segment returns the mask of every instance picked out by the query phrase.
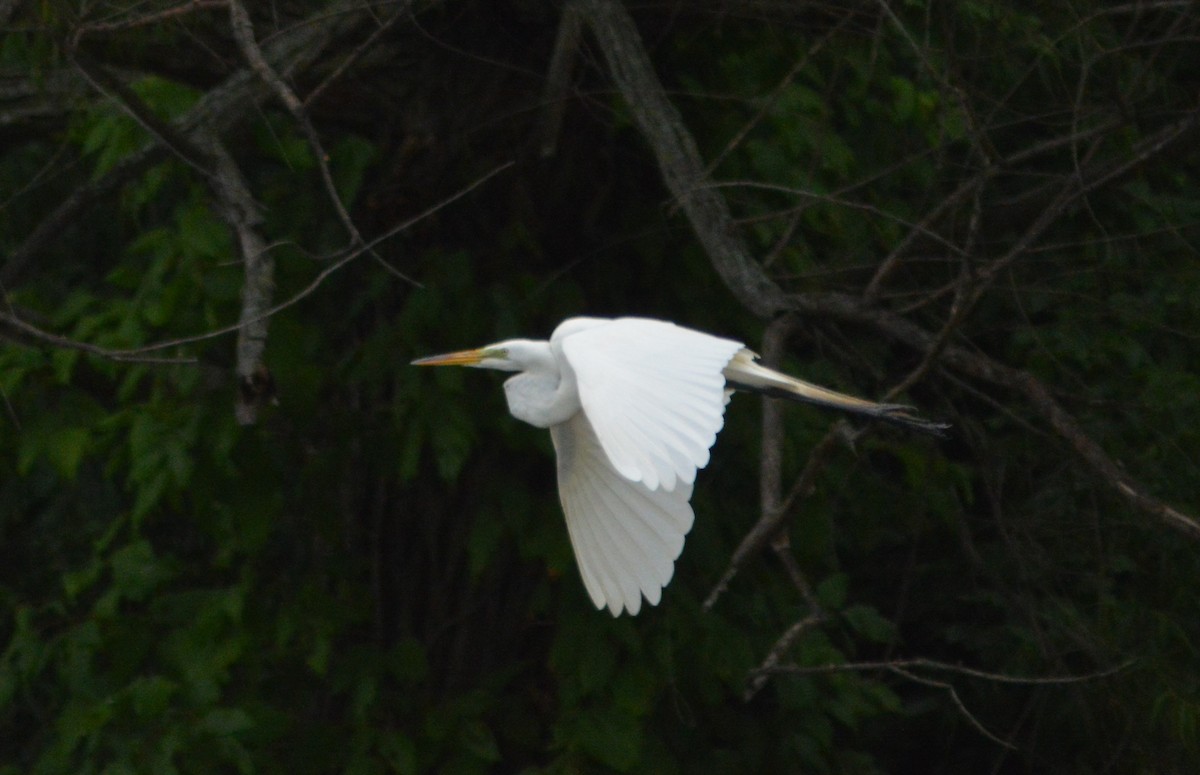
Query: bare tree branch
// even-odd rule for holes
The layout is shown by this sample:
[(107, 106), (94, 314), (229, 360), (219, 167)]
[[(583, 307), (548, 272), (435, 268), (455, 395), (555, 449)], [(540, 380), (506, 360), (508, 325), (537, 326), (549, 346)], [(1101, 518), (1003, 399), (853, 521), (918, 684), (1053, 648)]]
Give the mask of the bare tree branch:
[(74, 350), (116, 361), (155, 364), (188, 364), (195, 363), (197, 359), (193, 357), (159, 357), (143, 355), (136, 351), (111, 349), (72, 339), (45, 331), (21, 319), (15, 311), (0, 311), (0, 322), (40, 343), (59, 349)]
[(923, 677), (915, 674), (900, 667), (893, 666), (888, 669), (894, 673), (916, 683), (945, 691), (958, 711), (976, 731), (988, 739), (1001, 746), (1011, 750), (1017, 750), (1017, 746), (993, 733), (971, 713), (961, 699), (955, 687), (951, 683)]
[(619, 0), (572, 0), (581, 11), (600, 47), (614, 82), (624, 97), (658, 161), (665, 183), (682, 208), (698, 238), (710, 256), (714, 267), (732, 293), (746, 308), (762, 318), (770, 318), (788, 309), (786, 296), (754, 261), (746, 244), (734, 227), (728, 206), (721, 194), (708, 185), (698, 147), (676, 108), (666, 97), (633, 21)]
[(221, 215), (235, 235), (243, 264), (244, 276), (235, 368), (239, 388), (235, 408), (236, 419), (242, 426), (256, 423), (258, 410), (263, 403), (274, 399), (273, 381), (263, 361), (270, 318), (263, 313), (270, 308), (274, 290), (274, 261), (258, 229), (262, 221), (259, 209), (237, 164), (217, 137), (210, 137), (209, 150), (217, 162), (212, 180)]
[(945, 672), (997, 683), (1020, 685), (1065, 685), (1090, 681), (1112, 676), (1129, 668), (1134, 664), (1134, 660), (1127, 660), (1117, 665), (1090, 673), (1060, 676), (1017, 676), (980, 670), (961, 665), (923, 658), (907, 658), (879, 661), (862, 661), (808, 666), (789, 664), (778, 664), (768, 668), (764, 668), (765, 672), (782, 675), (817, 675), (844, 672), (861, 672), (900, 669), (926, 669), (939, 672)]

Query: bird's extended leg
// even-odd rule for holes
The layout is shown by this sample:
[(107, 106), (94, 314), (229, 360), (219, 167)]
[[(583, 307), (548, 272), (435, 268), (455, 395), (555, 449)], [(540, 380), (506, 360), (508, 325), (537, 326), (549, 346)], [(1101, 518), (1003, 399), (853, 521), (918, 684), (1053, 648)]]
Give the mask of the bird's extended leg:
[(950, 424), (927, 420), (916, 415), (913, 407), (896, 404), (882, 404), (844, 394), (792, 377), (759, 364), (755, 352), (742, 348), (729, 362), (723, 372), (728, 385), (736, 389), (756, 392), (768, 396), (803, 402), (865, 416), (902, 427), (913, 429), (943, 437)]

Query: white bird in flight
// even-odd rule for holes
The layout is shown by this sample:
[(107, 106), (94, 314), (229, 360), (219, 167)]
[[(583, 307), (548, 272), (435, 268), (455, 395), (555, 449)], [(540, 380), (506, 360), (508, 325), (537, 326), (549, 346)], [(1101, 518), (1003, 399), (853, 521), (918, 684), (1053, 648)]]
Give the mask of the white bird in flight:
[(846, 411), (939, 435), (948, 426), (918, 418), (908, 406), (876, 403), (832, 391), (759, 365), (756, 354), (737, 342), (655, 319), (577, 317), (561, 322), (548, 341), (512, 339), (474, 349), (417, 359), (413, 366), (462, 365), (518, 373), (503, 383), (511, 415), (534, 426), (549, 429), (556, 454), (560, 501), (585, 588), (597, 609), (607, 607), (613, 616), (639, 613), (642, 596), (653, 606), (659, 602), (695, 517), (689, 503), (697, 470), (707, 465), (731, 392), (747, 390)]

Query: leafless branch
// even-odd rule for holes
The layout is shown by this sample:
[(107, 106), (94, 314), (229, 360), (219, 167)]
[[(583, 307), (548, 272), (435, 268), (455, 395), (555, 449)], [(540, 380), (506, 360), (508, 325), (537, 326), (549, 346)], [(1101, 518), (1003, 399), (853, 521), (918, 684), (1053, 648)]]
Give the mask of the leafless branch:
[(780, 661), (786, 653), (799, 639), (802, 635), (811, 629), (820, 625), (826, 619), (823, 612), (817, 611), (802, 618), (787, 629), (777, 640), (768, 653), (759, 669), (753, 672), (750, 676), (747, 687), (743, 693), (743, 701), (749, 702), (766, 683), (771, 675), (781, 669)]
[(973, 728), (986, 738), (1001, 746), (1015, 751), (1018, 747), (993, 733), (973, 714), (966, 707), (953, 684), (946, 682), (923, 677), (897, 666), (887, 668), (892, 672), (916, 683), (945, 691), (960, 714)]
[[(954, 242), (930, 228), (925, 222), (913, 223), (873, 205), (844, 198), (836, 194), (824, 194), (797, 188), (759, 181), (747, 180), (735, 180), (710, 184), (715, 188), (742, 187), (782, 193), (812, 202), (816, 201), (872, 214), (909, 228), (913, 232), (926, 237), (945, 248), (952, 253), (961, 253), (963, 249)], [(738, 223), (752, 223), (757, 221), (777, 218), (781, 215), (793, 213), (808, 207), (807, 203), (792, 208), (749, 218), (741, 219)]]
[(353, 244), (361, 246), (362, 240), (336, 190), (328, 165), (328, 157), (300, 100), (268, 63), (255, 38), (252, 21), (240, 0), (227, 0), (230, 16), (230, 25), (234, 39), (248, 64), (255, 74), (266, 84), (288, 111), (303, 133), (317, 166), (328, 197), (333, 205), (340, 221), (351, 236)]
[[(284, 81), (271, 67), (255, 39), (252, 22), (240, 0), (228, 0), (233, 35), (251, 68), (273, 91), (299, 125), (313, 156), (327, 196), (333, 207), (339, 221), (350, 237), (350, 246), (363, 246), (365, 242), (344, 204), (336, 188), (329, 165), (329, 158), (312, 123), (309, 118), (301, 101)], [(374, 260), (393, 275), (414, 285), (420, 285), (372, 251), (367, 252)]]
[(764, 668), (765, 672), (781, 675), (816, 675), (843, 672), (864, 672), (899, 669), (923, 669), (960, 675), (992, 682), (1020, 685), (1064, 685), (1091, 681), (1112, 676), (1129, 668), (1134, 664), (1134, 660), (1127, 660), (1117, 665), (1090, 673), (1059, 676), (1017, 676), (980, 670), (957, 664), (923, 658), (908, 658), (880, 661), (862, 661), (809, 666), (789, 664), (778, 664), (769, 668)]
[(78, 351), (115, 361), (154, 364), (186, 364), (195, 363), (197, 359), (193, 357), (159, 357), (142, 355), (139, 351), (105, 348), (45, 331), (21, 319), (13, 311), (0, 311), (0, 320), (11, 328), (37, 341), (55, 348)]
[(274, 291), (274, 261), (258, 229), (263, 219), (239, 167), (218, 138), (212, 136), (209, 149), (217, 164), (212, 179), (220, 213), (236, 237), (243, 265), (244, 277), (235, 366), (239, 388), (234, 412), (241, 425), (254, 425), (261, 404), (274, 398), (270, 376), (264, 362), (269, 320), (263, 313), (270, 307)]

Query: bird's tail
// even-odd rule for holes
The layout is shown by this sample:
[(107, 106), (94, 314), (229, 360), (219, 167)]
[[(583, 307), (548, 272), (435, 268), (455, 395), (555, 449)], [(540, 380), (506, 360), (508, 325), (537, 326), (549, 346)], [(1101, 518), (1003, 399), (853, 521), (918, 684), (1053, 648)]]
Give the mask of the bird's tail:
[(757, 363), (757, 355), (748, 349), (741, 349), (728, 363), (723, 373), (730, 387), (757, 392), (765, 395), (808, 403), (819, 406), (862, 415), (903, 427), (918, 430), (938, 436), (944, 436), (949, 424), (930, 421), (915, 415), (915, 409), (905, 405), (876, 403), (833, 391), (765, 367)]

